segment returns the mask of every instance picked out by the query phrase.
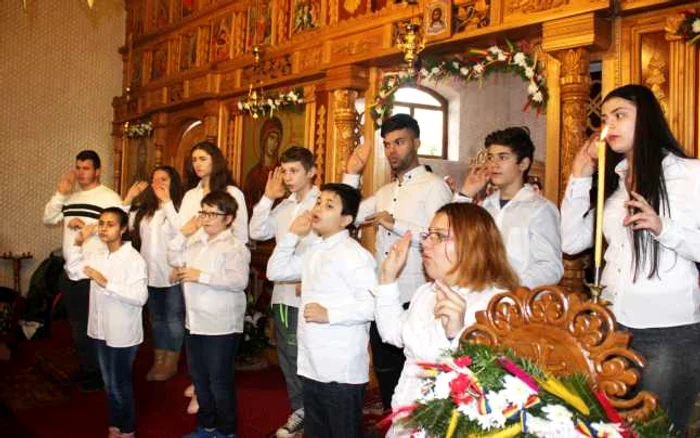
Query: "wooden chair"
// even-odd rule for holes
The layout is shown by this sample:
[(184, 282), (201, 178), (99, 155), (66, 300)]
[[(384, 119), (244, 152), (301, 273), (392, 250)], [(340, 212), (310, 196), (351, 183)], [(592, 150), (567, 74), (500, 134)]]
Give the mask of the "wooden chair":
[(519, 288), (513, 292), (500, 293), (491, 300), (487, 309), (476, 314), (476, 323), (465, 331), (462, 337), (463, 341), (510, 348), (522, 357), (528, 357), (556, 375), (565, 375), (574, 372), (582, 372), (588, 374), (598, 387), (602, 389), (622, 416), (629, 419), (643, 419), (657, 407), (657, 398), (645, 390), (631, 396), (630, 390), (640, 379), (639, 369), (644, 367), (644, 359), (629, 348), (631, 334), (616, 330), (616, 322), (610, 310), (601, 305), (586, 301), (556, 286), (547, 286), (534, 289)]

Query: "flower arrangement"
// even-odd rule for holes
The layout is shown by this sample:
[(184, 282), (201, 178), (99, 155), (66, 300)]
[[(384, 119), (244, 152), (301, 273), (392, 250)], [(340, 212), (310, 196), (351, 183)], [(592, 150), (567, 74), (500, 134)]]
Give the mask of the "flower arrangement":
[(683, 40), (691, 44), (698, 44), (700, 41), (700, 11), (696, 10), (683, 13), (683, 19), (680, 23), (675, 33), (683, 38)]
[(559, 379), (525, 359), (517, 358), (511, 350), (501, 351), (484, 345), (463, 344), (455, 354), (444, 357), (436, 363), (419, 363), (425, 374), (421, 395), (415, 404), (397, 410), (392, 416), (408, 413), (406, 417), (399, 420), (413, 430), (412, 438), (443, 437), (447, 438), (458, 437), (504, 438), (519, 436), (555, 438), (566, 437), (629, 438), (638, 437), (671, 437), (676, 436), (663, 412), (657, 411), (643, 423), (626, 422), (613, 407), (603, 391), (591, 385), (586, 375), (576, 374)]
[(151, 120), (144, 120), (133, 124), (129, 123), (125, 124), (124, 131), (125, 135), (129, 138), (142, 138), (149, 137), (153, 130), (153, 126)]
[(268, 338), (265, 332), (266, 319), (267, 319), (266, 315), (262, 312), (253, 309), (252, 311), (247, 311), (244, 320), (244, 327), (243, 338), (238, 352), (243, 356), (254, 356), (262, 352), (268, 345)]
[(304, 94), (302, 88), (297, 88), (284, 92), (279, 92), (277, 95), (267, 96), (262, 95), (262, 90), (256, 91), (251, 88), (251, 93), (244, 99), (239, 100), (237, 104), (239, 111), (246, 112), (255, 118), (262, 116), (272, 117), (275, 111), (279, 111), (283, 107), (292, 105), (296, 106), (304, 103)]
[(495, 45), (485, 50), (481, 49), (468, 49), (466, 59), (455, 59), (451, 61), (441, 61), (423, 60), (421, 69), (413, 75), (403, 71), (399, 73), (385, 75), (380, 89), (371, 109), (371, 113), (376, 125), (381, 125), (381, 120), (389, 115), (394, 101), (393, 95), (401, 87), (405, 85), (414, 84), (427, 80), (437, 83), (441, 80), (448, 78), (458, 81), (482, 80), (493, 72), (513, 72), (522, 77), (528, 84), (528, 100), (524, 108), (532, 107), (539, 113), (543, 111), (546, 105), (547, 93), (544, 75), (536, 58), (529, 54), (530, 48), (525, 42), (515, 45), (507, 39), (505, 48)]

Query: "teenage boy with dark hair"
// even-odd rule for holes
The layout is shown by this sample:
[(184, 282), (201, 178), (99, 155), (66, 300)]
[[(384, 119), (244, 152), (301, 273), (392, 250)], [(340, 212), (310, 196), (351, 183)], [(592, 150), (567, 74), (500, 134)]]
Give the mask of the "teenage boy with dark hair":
[(539, 286), (559, 283), (563, 273), (560, 227), (560, 216), (557, 208), (549, 201), (537, 193), (531, 185), (526, 183), (533, 160), (534, 147), (527, 128), (523, 127), (511, 127), (490, 133), (485, 139), (488, 161), (486, 165), (472, 168), (466, 176), (460, 193), (456, 195), (456, 200), (471, 202), (475, 195), (484, 188), (489, 181), (498, 189), (485, 199), (481, 205), (492, 215), (501, 232), (510, 263), (518, 275), (522, 285), (532, 288)]
[[(445, 204), (449, 203), (454, 195), (443, 179), (429, 171), (418, 161), (418, 150), (420, 146), (420, 129), (416, 120), (407, 114), (396, 114), (383, 121), (380, 132), (383, 139), (384, 154), (390, 165), (394, 178), (392, 182), (383, 186), (371, 197), (362, 202), (357, 222), (377, 226), (375, 256), (379, 268), (394, 243), (400, 239), (406, 231), (411, 231), (413, 236), (406, 264), (398, 279), (402, 302), (406, 308), (412, 295), (426, 280), (423, 272), (419, 236), (429, 225), (436, 211)], [(372, 323), (370, 334), (374, 369), (379, 385), (383, 408), (390, 409), (392, 396), (403, 368), (405, 357), (402, 350), (382, 341), (376, 328), (376, 323)], [(348, 158), (343, 182), (357, 187), (370, 152), (369, 147), (361, 144)]]
[[(57, 191), (45, 206), (43, 221), (45, 225), (55, 225), (63, 220), (63, 255), (65, 260), (79, 232), (85, 225), (97, 223), (100, 215), (105, 208), (121, 206), (121, 199), (118, 194), (100, 183), (101, 162), (98, 154), (91, 150), (82, 150), (75, 158), (75, 168), (62, 175), (57, 186)], [(79, 357), (79, 369), (70, 376), (71, 383), (77, 383), (84, 392), (101, 389), (103, 385), (97, 360), (97, 353), (93, 343), (87, 334), (90, 280), (77, 277), (65, 270), (59, 280), (59, 287), (62, 291), (73, 338)], [(86, 253), (93, 251), (97, 245), (104, 245), (98, 238), (86, 243), (84, 249)], [(74, 191), (76, 181), (80, 190)]]
[[(371, 254), (349, 235), (349, 231), (356, 217), (361, 197), (357, 190), (344, 184), (327, 184), (321, 187), (321, 191), (311, 212), (305, 212), (294, 219), (287, 234), (280, 239), (268, 263), (267, 274), (272, 281), (301, 281), (301, 307), (303, 314), (298, 323), (298, 373), (302, 378), (305, 415), (304, 434), (310, 438), (361, 438), (362, 409), (366, 383), (369, 379), (369, 356), (367, 351), (369, 324), (373, 318), (374, 302), (369, 290), (377, 283), (374, 259)], [(308, 235), (312, 230), (318, 235), (317, 242), (302, 255), (297, 254), (296, 249), (301, 238)]]
[[(269, 173), (264, 194), (254, 209), (250, 223), (249, 234), (252, 239), (263, 241), (274, 238), (279, 242), (289, 230), (289, 226), (296, 217), (309, 210), (315, 205), (319, 190), (313, 183), (315, 175), (314, 157), (311, 151), (299, 146), (291, 146), (280, 155), (280, 167)], [(297, 341), (296, 332), (300, 299), (296, 292), (298, 283), (290, 282), (275, 282), (271, 302), (275, 327), (278, 358), (286, 383), (289, 401), (292, 411), (287, 420), (276, 432), (277, 438), (292, 438), (303, 431), (304, 417), (302, 386), (301, 380), (297, 374)], [(299, 241), (296, 247), (296, 253), (301, 255), (316, 238), (315, 233), (311, 233)], [(273, 207), (275, 201), (285, 196), (289, 191), (290, 195)]]

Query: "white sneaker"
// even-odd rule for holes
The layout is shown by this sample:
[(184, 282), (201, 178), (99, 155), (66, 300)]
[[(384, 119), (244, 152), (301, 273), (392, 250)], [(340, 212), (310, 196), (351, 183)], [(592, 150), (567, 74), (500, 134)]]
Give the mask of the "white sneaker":
[(281, 427), (277, 430), (276, 435), (277, 438), (294, 438), (299, 434), (303, 434), (304, 422), (304, 411), (302, 407), (292, 413), (288, 418), (287, 422)]

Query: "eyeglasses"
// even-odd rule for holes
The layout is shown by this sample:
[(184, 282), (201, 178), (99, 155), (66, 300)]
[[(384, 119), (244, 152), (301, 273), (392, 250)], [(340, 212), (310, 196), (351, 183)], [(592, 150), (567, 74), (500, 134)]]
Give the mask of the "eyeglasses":
[(213, 212), (199, 211), (198, 214), (201, 219), (213, 219), (218, 216), (226, 216), (226, 214), (224, 213)]
[(500, 162), (504, 162), (509, 161), (512, 157), (513, 159), (514, 155), (509, 153), (500, 153), (498, 154), (488, 154), (487, 157), (487, 162), (494, 162), (496, 161)]
[(419, 234), (421, 241), (424, 242), (428, 240), (433, 244), (439, 244), (448, 241), (453, 240), (454, 237), (439, 231), (426, 231)]

